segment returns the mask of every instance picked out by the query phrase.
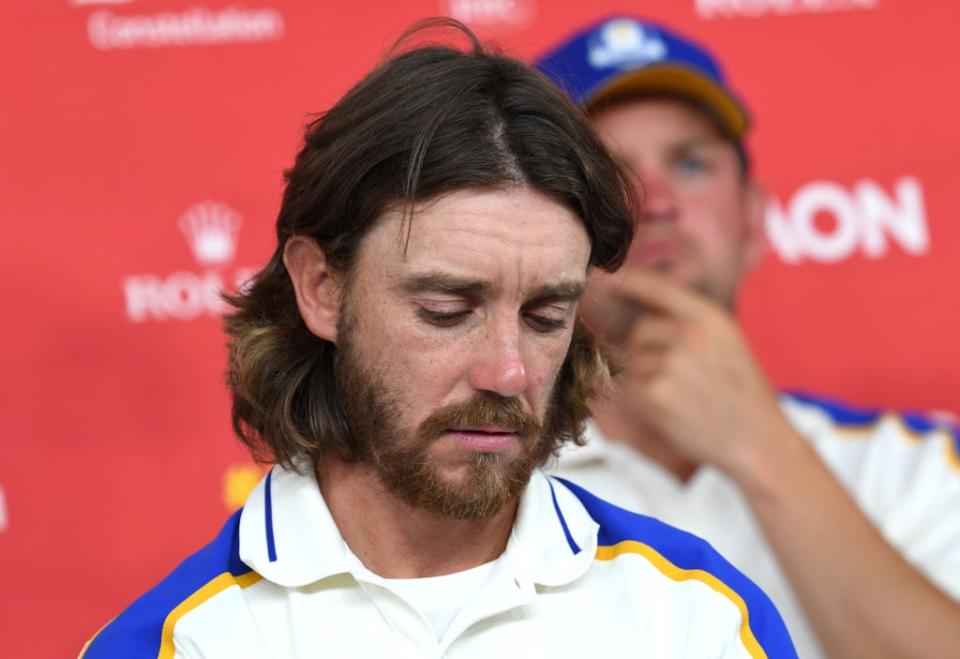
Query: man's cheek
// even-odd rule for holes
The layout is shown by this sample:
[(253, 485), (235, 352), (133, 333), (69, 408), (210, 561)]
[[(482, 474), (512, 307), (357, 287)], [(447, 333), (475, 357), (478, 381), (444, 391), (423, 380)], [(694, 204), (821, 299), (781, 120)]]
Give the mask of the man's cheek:
[(552, 395), (563, 364), (562, 358), (559, 362), (551, 361), (550, 365), (538, 371), (530, 377), (531, 395), (531, 402), (538, 417), (542, 422), (548, 402)]

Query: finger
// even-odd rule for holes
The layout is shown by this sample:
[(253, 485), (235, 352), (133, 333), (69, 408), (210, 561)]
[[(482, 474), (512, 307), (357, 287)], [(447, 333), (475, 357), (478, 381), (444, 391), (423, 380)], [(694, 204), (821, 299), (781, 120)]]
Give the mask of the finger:
[(695, 291), (665, 274), (648, 268), (635, 268), (627, 272), (617, 293), (627, 299), (661, 313), (680, 318), (695, 318), (712, 309), (712, 303)]
[(663, 384), (662, 368), (651, 361), (647, 363), (647, 368), (631, 373), (617, 382), (618, 403), (626, 410), (633, 419), (644, 418), (650, 420), (656, 419), (661, 416), (664, 405), (662, 398)]
[(633, 323), (628, 336), (628, 349), (666, 349), (674, 345), (680, 340), (683, 326), (680, 322), (665, 316), (647, 314), (640, 317)]
[(583, 299), (580, 306), (580, 313), (585, 325), (598, 337), (614, 345), (620, 345), (625, 342), (636, 319), (642, 313), (642, 309), (636, 304), (622, 296), (611, 293), (599, 294), (588, 290), (588, 294)]
[(624, 372), (628, 379), (638, 379), (646, 381), (662, 373), (663, 371), (666, 358), (666, 351), (660, 350), (646, 350), (632, 354), (625, 368)]

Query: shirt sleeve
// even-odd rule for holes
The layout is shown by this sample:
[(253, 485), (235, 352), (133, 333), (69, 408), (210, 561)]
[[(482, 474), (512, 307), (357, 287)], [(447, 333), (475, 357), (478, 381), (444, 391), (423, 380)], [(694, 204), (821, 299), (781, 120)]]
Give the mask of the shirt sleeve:
[(873, 418), (850, 415), (846, 419), (823, 412), (819, 414), (804, 411), (790, 415), (843, 485), (891, 545), (933, 583), (952, 598), (960, 602), (960, 449), (960, 434), (952, 424), (934, 421), (923, 416), (877, 413)]

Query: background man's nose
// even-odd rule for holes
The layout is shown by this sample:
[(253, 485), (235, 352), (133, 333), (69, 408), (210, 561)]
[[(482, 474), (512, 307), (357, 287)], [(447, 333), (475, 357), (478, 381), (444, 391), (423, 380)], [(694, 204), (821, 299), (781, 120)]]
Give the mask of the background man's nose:
[(640, 222), (672, 221), (676, 219), (677, 213), (677, 199), (672, 186), (663, 175), (656, 173), (649, 173), (643, 175), (638, 186), (642, 203), (640, 214)]

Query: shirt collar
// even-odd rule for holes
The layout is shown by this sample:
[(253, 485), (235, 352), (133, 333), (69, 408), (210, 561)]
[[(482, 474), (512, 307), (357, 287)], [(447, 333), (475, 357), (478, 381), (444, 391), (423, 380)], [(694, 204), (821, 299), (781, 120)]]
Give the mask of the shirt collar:
[(598, 525), (589, 515), (575, 495), (559, 482), (548, 478), (539, 471), (535, 471), (521, 499), (516, 520), (504, 554), (514, 568), (516, 579), (548, 586), (557, 586), (571, 582), (584, 574), (592, 562), (597, 548)]
[[(300, 473), (276, 465), (251, 493), (241, 514), (239, 534), (240, 556), (243, 562), (269, 581), (288, 587), (300, 587), (334, 575), (351, 572), (353, 567), (352, 554), (346, 545), (323, 499), (312, 469), (299, 467)], [(596, 551), (598, 526), (575, 496), (562, 484), (535, 470), (521, 498), (517, 516), (503, 557), (518, 583), (554, 586), (572, 582), (587, 571)]]
[(275, 465), (249, 496), (241, 514), (239, 531), (240, 557), (243, 562), (265, 578), (282, 586), (297, 587), (312, 583), (333, 575), (350, 571), (349, 551), (324, 501), (312, 469), (306, 464), (297, 464), (297, 471)]

